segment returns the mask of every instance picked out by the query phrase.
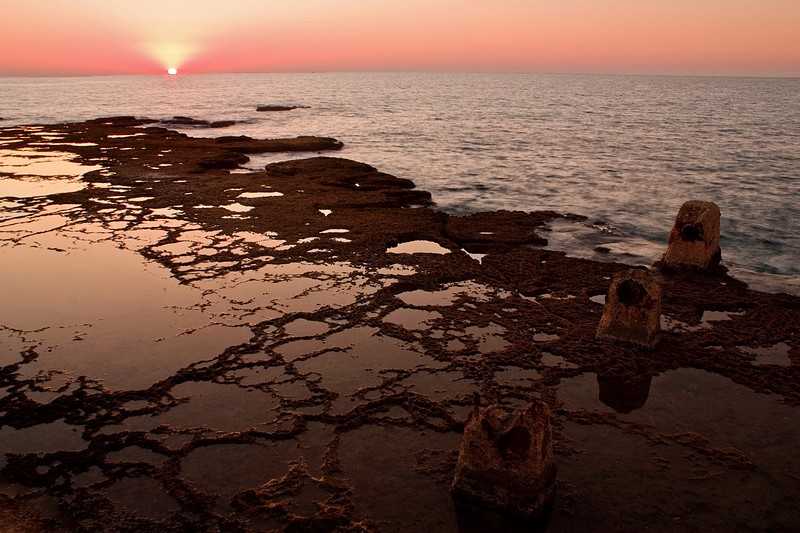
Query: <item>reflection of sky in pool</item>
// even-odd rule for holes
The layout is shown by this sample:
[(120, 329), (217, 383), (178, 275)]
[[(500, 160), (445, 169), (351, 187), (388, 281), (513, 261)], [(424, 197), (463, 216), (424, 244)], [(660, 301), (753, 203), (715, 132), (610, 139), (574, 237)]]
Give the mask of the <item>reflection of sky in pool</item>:
[(75, 161), (75, 156), (66, 152), (0, 149), (0, 197), (6, 197), (27, 198), (82, 190), (88, 185), (79, 179), (85, 173), (103, 168), (99, 166), (83, 165)]

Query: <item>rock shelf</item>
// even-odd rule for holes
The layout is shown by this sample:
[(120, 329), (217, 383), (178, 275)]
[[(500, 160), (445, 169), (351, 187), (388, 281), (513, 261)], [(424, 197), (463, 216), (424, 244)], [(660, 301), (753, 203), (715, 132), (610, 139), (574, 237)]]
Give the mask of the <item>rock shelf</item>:
[[(654, 272), (662, 291), (661, 341), (650, 350), (595, 337), (611, 278), (631, 266), (591, 261), (544, 249), (548, 222), (565, 217), (554, 212), (497, 212), (455, 217), (437, 210), (429, 193), (363, 163), (321, 155), (344, 146), (335, 139), (310, 137), (270, 140), (230, 137), (199, 140), (130, 116), (79, 123), (0, 128), (4, 148), (29, 159), (54, 149), (91, 168), (81, 179), (84, 188), (62, 193), (1, 198), (0, 239), (4, 297), (0, 313), (0, 523), (25, 531), (457, 531), (462, 523), (449, 494), (462, 434), (477, 392), (485, 403), (518, 410), (536, 399), (551, 410), (558, 487), (549, 526), (552, 531), (588, 530), (602, 523), (618, 529), (789, 529), (799, 524), (800, 462), (795, 449), (800, 433), (800, 297), (752, 291), (718, 267), (705, 271)], [(251, 154), (287, 151), (308, 152), (308, 158), (271, 164), (260, 172), (240, 169)], [(432, 243), (450, 253), (386, 253), (414, 240)]]

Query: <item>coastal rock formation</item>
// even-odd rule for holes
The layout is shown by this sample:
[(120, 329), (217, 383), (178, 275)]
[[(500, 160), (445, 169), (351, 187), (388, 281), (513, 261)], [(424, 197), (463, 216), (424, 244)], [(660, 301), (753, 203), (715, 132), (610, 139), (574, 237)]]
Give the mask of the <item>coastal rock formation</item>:
[[(693, 529), (791, 530), (799, 522), (795, 498), (800, 463), (793, 446), (800, 438), (800, 297), (757, 292), (724, 273), (687, 270), (655, 272), (662, 291), (662, 340), (652, 349), (595, 338), (611, 278), (631, 265), (582, 259), (528, 244), (555, 213), (451, 215), (435, 209), (428, 193), (363, 163), (328, 156), (286, 161), (250, 171), (209, 167), (277, 147), (342, 146), (333, 139), (194, 138), (135, 117), (113, 117), (72, 124), (0, 128), (19, 157), (33, 159), (52, 151), (98, 169), (83, 174), (81, 190), (5, 201), (1, 240), (5, 305), (1, 318), (0, 427), (0, 524), (33, 531), (334, 531), (516, 531), (495, 511), (486, 528), (471, 512), (486, 504), (457, 498), (455, 509), (449, 491), (476, 392), (506, 413), (481, 430), (495, 437), (494, 462), (478, 459), (475, 465), (501, 464), (521, 439), (505, 421), (535, 397), (550, 406), (559, 488), (549, 525), (553, 531), (590, 531), (602, 524), (633, 531), (685, 524), (689, 508)], [(433, 241), (450, 253), (387, 253), (387, 246), (414, 240)], [(58, 317), (86, 298), (66, 328)], [(772, 436), (776, 453), (762, 454), (764, 434)], [(642, 417), (619, 416), (651, 402)], [(480, 263), (460, 249), (483, 249)], [(8, 166), (0, 174), (12, 177), (26, 168)], [(720, 497), (732, 503), (720, 513)]]
[(172, 126), (188, 126), (214, 128), (223, 128), (235, 125), (235, 120), (228, 120), (212, 121), (201, 119), (195, 119), (190, 117), (180, 116), (175, 116), (174, 118), (163, 120), (161, 123)]
[(654, 277), (644, 270), (635, 269), (617, 274), (613, 278), (606, 298), (604, 310), (596, 335), (598, 339), (628, 342), (647, 347), (653, 347), (658, 343), (660, 332), (661, 300), (661, 290)]
[(162, 122), (165, 124), (172, 125), (195, 126), (201, 126), (208, 127), (210, 123), (209, 121), (200, 119), (195, 119), (190, 117), (180, 116), (175, 116), (171, 119), (167, 119)]
[[(342, 142), (332, 138), (311, 136), (300, 136), (295, 138), (273, 139), (256, 139), (246, 136), (225, 136), (217, 138), (193, 138), (178, 132), (160, 127), (150, 126), (155, 120), (130, 116), (118, 116), (94, 119), (86, 122), (90, 129), (82, 135), (82, 140), (96, 142), (100, 141), (109, 145), (114, 150), (136, 147), (141, 155), (159, 152), (161, 146), (167, 141), (171, 146), (170, 155), (162, 154), (159, 158), (161, 164), (171, 164), (176, 166), (172, 169), (195, 173), (218, 169), (231, 170), (250, 160), (247, 154), (254, 154), (278, 152), (315, 152), (333, 150), (340, 150), (343, 146)], [(187, 117), (175, 117), (179, 120), (195, 121)], [(68, 131), (74, 126), (66, 125), (64, 129)], [(131, 127), (138, 127), (132, 135)]]
[(132, 116), (123, 115), (121, 116), (99, 117), (99, 118), (87, 120), (86, 124), (93, 128), (114, 126), (112, 127), (127, 128), (141, 126), (158, 122), (158, 120), (146, 118), (139, 118)]
[(288, 111), (299, 108), (300, 106), (273, 105), (264, 105), (262, 106), (258, 106), (256, 110), (259, 112), (286, 111)]
[(263, 140), (255, 139), (245, 136), (229, 136), (211, 140), (220, 145), (225, 145), (226, 149), (248, 154), (253, 153), (279, 152), (286, 151), (307, 151), (312, 152), (330, 150), (338, 150), (343, 147), (343, 143), (333, 138), (310, 136), (299, 136), (294, 138), (278, 139), (267, 139)]
[(720, 211), (718, 206), (711, 202), (692, 200), (684, 203), (677, 214), (674, 225), (670, 233), (668, 248), (663, 260), (663, 267), (679, 269), (686, 268), (707, 269), (719, 264), (721, 257), (721, 252), (719, 244), (720, 236)]
[(554, 499), (556, 470), (553, 452), (549, 409), (545, 403), (534, 400), (518, 413), (495, 404), (483, 410), (476, 404), (466, 424), (454, 479), (451, 486), (451, 493), (457, 505), (483, 508), (517, 517), (524, 520), (536, 520), (545, 517)]
[(484, 253), (488, 250), (494, 250), (502, 246), (537, 245), (543, 246), (547, 244), (547, 240), (538, 235), (535, 230), (540, 227), (545, 221), (560, 217), (556, 212), (543, 212), (529, 213), (518, 211), (509, 211), (502, 210), (491, 212), (481, 212), (462, 217), (451, 216), (445, 225), (444, 232), (448, 237), (459, 244), (466, 250), (473, 253)]

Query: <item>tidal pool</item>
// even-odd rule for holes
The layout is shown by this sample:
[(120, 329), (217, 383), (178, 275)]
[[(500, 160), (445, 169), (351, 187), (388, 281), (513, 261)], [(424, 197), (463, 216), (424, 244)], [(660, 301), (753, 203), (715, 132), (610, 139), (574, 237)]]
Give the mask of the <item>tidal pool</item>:
[(79, 178), (87, 173), (104, 167), (95, 165), (85, 165), (75, 161), (75, 155), (66, 152), (50, 151), (42, 151), (27, 149), (14, 150), (6, 149), (0, 149), (0, 197), (21, 198), (29, 198), (78, 191), (86, 188), (88, 184)]
[[(793, 300), (781, 307), (735, 305), (665, 311), (664, 341), (656, 354), (602, 344), (593, 337), (604, 303), (602, 282), (580, 289), (558, 287), (560, 271), (533, 285), (547, 291), (530, 298), (488, 253), (482, 266), (454, 247), (417, 239), (386, 249), (388, 240), (374, 240), (374, 255), (345, 254), (365, 231), (342, 220), (347, 208), (309, 207), (308, 227), (276, 227), (281, 220), (230, 219), (230, 207), (246, 213), (252, 206), (224, 202), (234, 194), (264, 204), (290, 201), (272, 192), (246, 193), (234, 174), (214, 175), (224, 196), (191, 200), (201, 189), (171, 191), (204, 181), (173, 166), (160, 169), (158, 181), (138, 166), (125, 181), (112, 169), (82, 197), (18, 196), (0, 203), (0, 511), (21, 508), (35, 519), (51, 517), (89, 529), (109, 529), (121, 516), (148, 530), (217, 528), (257, 531), (326, 523), (363, 524), (384, 531), (467, 529), (448, 496), (464, 424), (476, 400), (520, 407), (532, 399), (547, 401), (552, 411), (559, 489), (549, 528), (553, 531), (587, 530), (609, 524), (622, 529), (789, 529), (800, 522), (795, 502), (800, 492), (800, 466), (795, 449), (800, 437), (796, 389), (797, 337), (743, 336), (737, 330), (749, 320), (788, 316)], [(34, 164), (35, 154), (6, 146), (8, 174)], [(144, 166), (173, 153), (160, 147), (156, 155), (137, 150)], [(55, 184), (77, 179), (58, 175), (42, 177)]]

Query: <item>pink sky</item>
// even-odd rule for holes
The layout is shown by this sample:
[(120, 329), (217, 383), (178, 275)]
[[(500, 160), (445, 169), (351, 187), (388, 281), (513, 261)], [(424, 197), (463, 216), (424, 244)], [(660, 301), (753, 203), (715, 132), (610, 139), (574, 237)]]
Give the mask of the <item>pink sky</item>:
[(800, 0), (270, 0), (1, 0), (2, 30), (0, 34), (0, 75), (28, 75), (161, 73), (171, 66), (187, 72), (374, 70), (502, 70), (560, 72), (591, 72), (800, 76)]

